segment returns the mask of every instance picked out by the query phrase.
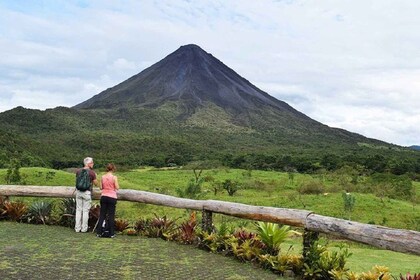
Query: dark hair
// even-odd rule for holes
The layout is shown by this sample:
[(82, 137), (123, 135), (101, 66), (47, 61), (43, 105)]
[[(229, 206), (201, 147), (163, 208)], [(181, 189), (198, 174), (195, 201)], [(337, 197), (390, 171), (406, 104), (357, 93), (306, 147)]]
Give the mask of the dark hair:
[(113, 171), (111, 172), (115, 172), (116, 170), (116, 168), (114, 164), (112, 163), (108, 163), (106, 166), (106, 172)]

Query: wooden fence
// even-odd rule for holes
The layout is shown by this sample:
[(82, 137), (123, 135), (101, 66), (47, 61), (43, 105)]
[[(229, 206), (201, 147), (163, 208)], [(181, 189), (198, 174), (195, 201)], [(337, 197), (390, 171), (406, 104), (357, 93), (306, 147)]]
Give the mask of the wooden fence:
[[(310, 211), (303, 210), (257, 206), (214, 200), (195, 200), (182, 198), (142, 191), (124, 189), (118, 191), (118, 199), (122, 201), (128, 201), (179, 208), (203, 211), (203, 226), (208, 229), (212, 223), (212, 213), (218, 213), (247, 219), (284, 224), (303, 228), (308, 231), (313, 232), (330, 234), (334, 236), (359, 242), (390, 250), (420, 255), (420, 232), (409, 230), (395, 229), (381, 226), (365, 224), (341, 219), (318, 215)], [(0, 185), (0, 195), (9, 196), (52, 197), (74, 197), (74, 187), (53, 186), (55, 187), (35, 186), (7, 185)], [(93, 199), (99, 199), (100, 195), (100, 190), (93, 190)]]

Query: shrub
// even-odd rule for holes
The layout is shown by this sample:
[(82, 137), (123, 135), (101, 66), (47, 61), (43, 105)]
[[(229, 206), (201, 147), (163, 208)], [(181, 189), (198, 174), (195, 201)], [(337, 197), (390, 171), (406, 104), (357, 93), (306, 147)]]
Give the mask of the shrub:
[(51, 220), (51, 213), (53, 205), (53, 203), (49, 201), (36, 201), (30, 206), (27, 214), (26, 217), (29, 223), (41, 224), (41, 223), (45, 225)]
[(227, 192), (229, 196), (233, 196), (239, 188), (239, 182), (230, 180), (231, 179), (228, 179), (223, 182), (222, 181), (222, 186)]
[(20, 221), (27, 212), (27, 207), (24, 202), (18, 201), (13, 201), (11, 202), (5, 202), (4, 204), (4, 208), (1, 214), (6, 216), (8, 218), (13, 221)]
[(318, 181), (313, 180), (305, 183), (304, 183), (297, 188), (299, 189), (297, 189), (300, 194), (320, 194), (324, 193), (324, 187), (322, 183)]
[(184, 189), (177, 188), (176, 191), (178, 196), (180, 197), (194, 199), (200, 199), (204, 194), (202, 191), (201, 186), (203, 181), (202, 177), (198, 179), (191, 179), (188, 183), (187, 187)]

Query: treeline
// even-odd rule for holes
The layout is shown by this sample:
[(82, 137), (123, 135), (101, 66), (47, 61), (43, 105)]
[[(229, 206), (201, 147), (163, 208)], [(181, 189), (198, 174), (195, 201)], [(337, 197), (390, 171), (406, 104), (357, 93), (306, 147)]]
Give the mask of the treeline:
[[(420, 179), (420, 158), (400, 158), (393, 156), (386, 156), (381, 154), (361, 155), (339, 155), (331, 153), (320, 156), (312, 155), (298, 155), (264, 154), (249, 153), (245, 154), (207, 154), (203, 156), (197, 156), (190, 152), (183, 146), (179, 154), (175, 152), (167, 153), (163, 150), (159, 152), (155, 150), (151, 153), (134, 153), (123, 155), (119, 153), (114, 154), (110, 153), (93, 155), (95, 158), (96, 166), (101, 167), (110, 161), (126, 168), (134, 168), (140, 166), (151, 166), (159, 168), (164, 167), (184, 166), (193, 161), (200, 160), (205, 160), (215, 162), (219, 165), (234, 168), (262, 170), (273, 170), (290, 172), (309, 173), (315, 173), (322, 170), (333, 172), (347, 166), (361, 174), (386, 173), (397, 175), (407, 174), (414, 180)], [(55, 159), (44, 159), (38, 156), (34, 156), (27, 152), (21, 152), (9, 153), (0, 151), (0, 168), (8, 168), (12, 159), (17, 159), (22, 167), (37, 166), (58, 169), (63, 169), (81, 166), (83, 158), (86, 156), (80, 152), (76, 153), (71, 156), (65, 156)]]
[(356, 155), (348, 155), (342, 156), (334, 154), (327, 154), (321, 157), (312, 157), (283, 155), (269, 155), (259, 154), (233, 155), (230, 154), (223, 157), (222, 162), (225, 166), (235, 168), (252, 169), (269, 170), (296, 171), (300, 173), (313, 173), (321, 169), (329, 171), (335, 171), (345, 166), (349, 166), (364, 173), (390, 173), (395, 175), (412, 174), (416, 174), (420, 176), (420, 158), (416, 159), (400, 159), (392, 157), (388, 157), (378, 154), (366, 156)]

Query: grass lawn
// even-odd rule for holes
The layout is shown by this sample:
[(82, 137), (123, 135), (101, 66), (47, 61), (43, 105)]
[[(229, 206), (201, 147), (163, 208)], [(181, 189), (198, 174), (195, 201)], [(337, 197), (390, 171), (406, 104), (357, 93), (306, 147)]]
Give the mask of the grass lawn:
[(255, 267), (249, 263), (244, 264), (234, 259), (211, 253), (189, 246), (161, 240), (126, 236), (120, 235), (113, 239), (96, 238), (93, 234), (76, 233), (68, 228), (53, 226), (41, 226), (4, 222), (0, 222), (0, 273), (1, 279), (41, 279), (45, 280), (66, 279), (157, 279), (228, 279), (232, 280), (249, 279), (283, 279), (269, 271)]

